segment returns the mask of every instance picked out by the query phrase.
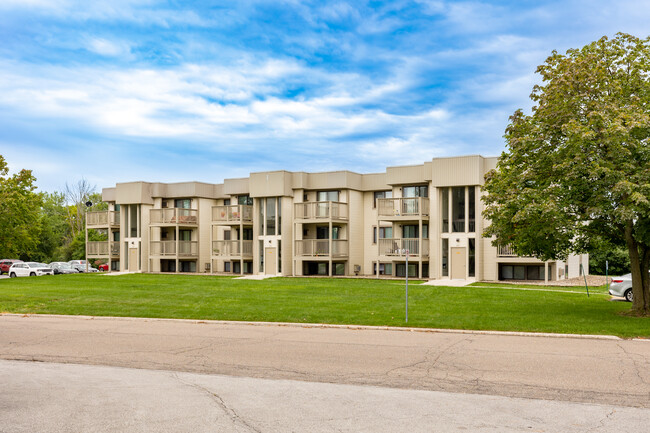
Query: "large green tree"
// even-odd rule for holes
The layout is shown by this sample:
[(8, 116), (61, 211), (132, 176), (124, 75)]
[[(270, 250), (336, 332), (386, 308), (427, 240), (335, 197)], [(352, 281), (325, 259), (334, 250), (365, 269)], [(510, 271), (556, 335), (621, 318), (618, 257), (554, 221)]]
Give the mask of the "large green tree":
[(5, 258), (28, 258), (37, 248), (40, 229), (40, 214), (41, 196), (36, 193), (35, 178), (30, 170), (23, 169), (13, 175), (9, 175), (9, 170), (5, 158), (0, 154), (0, 257)]
[(535, 104), (529, 116), (518, 110), (511, 117), (505, 135), (507, 146), (494, 170), (486, 175), (484, 216), (492, 222), (485, 232), (486, 236), (495, 236), (495, 245), (510, 244), (519, 255), (533, 255), (543, 259), (565, 258), (570, 252), (584, 252), (596, 240), (625, 245), (629, 255), (633, 281), (633, 310), (638, 314), (650, 316), (650, 38), (643, 39), (620, 33), (613, 39), (604, 37), (580, 49), (570, 49), (564, 56), (554, 51), (537, 70), (543, 83), (534, 87), (531, 97)]

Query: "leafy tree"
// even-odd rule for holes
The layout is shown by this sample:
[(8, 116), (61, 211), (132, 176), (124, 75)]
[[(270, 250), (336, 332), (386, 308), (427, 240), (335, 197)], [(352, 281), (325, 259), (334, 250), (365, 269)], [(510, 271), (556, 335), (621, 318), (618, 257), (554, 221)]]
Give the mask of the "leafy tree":
[(505, 134), (507, 149), (501, 156), (496, 169), (486, 175), (484, 216), (492, 222), (485, 232), (486, 236), (495, 236), (495, 245), (510, 244), (519, 255), (535, 255), (542, 259), (563, 258), (572, 252), (585, 252), (595, 239), (626, 246), (632, 271), (634, 300), (633, 311), (641, 316), (650, 314), (650, 38), (641, 39), (620, 32), (614, 39), (602, 38), (580, 49), (571, 49), (564, 55), (553, 52), (537, 70), (544, 83), (533, 88), (531, 98), (536, 104), (529, 116), (518, 110), (512, 115)]
[(65, 259), (64, 252), (64, 247), (69, 241), (69, 230), (66, 218), (67, 214), (67, 209), (65, 205), (65, 199), (62, 193), (41, 193), (42, 205), (40, 215), (40, 226), (39, 241), (36, 252), (32, 255), (31, 259), (37, 261), (48, 263), (54, 261), (60, 261)]
[(5, 158), (0, 154), (0, 255), (4, 258), (14, 258), (19, 257), (26, 260), (37, 249), (40, 226), (39, 214), (41, 201), (40, 195), (35, 192), (35, 178), (30, 170), (23, 169), (10, 177)]
[(589, 248), (589, 269), (590, 273), (598, 275), (606, 275), (606, 261), (608, 268), (608, 275), (613, 276), (626, 274), (630, 272), (630, 261), (628, 252), (625, 246), (621, 246), (613, 245), (607, 242), (601, 241)]

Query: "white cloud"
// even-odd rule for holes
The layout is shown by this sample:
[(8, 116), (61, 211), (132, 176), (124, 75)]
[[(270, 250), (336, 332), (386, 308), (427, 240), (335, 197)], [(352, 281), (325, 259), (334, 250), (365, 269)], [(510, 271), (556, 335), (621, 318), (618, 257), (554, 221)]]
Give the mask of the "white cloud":
[(102, 38), (89, 38), (86, 43), (86, 48), (90, 51), (103, 56), (115, 57), (129, 55), (131, 49), (128, 43), (119, 41), (112, 41)]

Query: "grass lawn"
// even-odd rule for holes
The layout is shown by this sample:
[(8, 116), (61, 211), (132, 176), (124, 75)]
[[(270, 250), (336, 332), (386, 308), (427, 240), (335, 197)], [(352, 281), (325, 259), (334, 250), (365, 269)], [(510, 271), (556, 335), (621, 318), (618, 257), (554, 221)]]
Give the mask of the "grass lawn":
[(307, 278), (276, 278), (259, 281), (251, 280), (237, 280), (227, 277), (137, 274), (116, 276), (77, 274), (0, 280), (0, 312), (229, 320), (403, 326), (464, 329), (618, 335), (623, 337), (650, 336), (650, 319), (623, 316), (618, 313), (629, 310), (630, 303), (611, 301), (601, 288), (587, 297), (582, 287), (569, 288), (534, 286), (522, 288), (484, 284), (461, 287), (426, 286), (415, 283), (409, 283), (409, 323), (404, 322), (404, 282), (391, 280)]

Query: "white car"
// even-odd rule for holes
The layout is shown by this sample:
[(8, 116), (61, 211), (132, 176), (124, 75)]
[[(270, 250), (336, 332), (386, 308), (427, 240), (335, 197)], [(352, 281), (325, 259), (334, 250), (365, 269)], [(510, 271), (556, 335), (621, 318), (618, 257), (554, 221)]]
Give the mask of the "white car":
[(623, 297), (629, 302), (633, 302), (632, 281), (631, 273), (622, 276), (616, 277), (612, 277), (611, 282), (609, 289), (609, 294), (613, 296)]
[(53, 269), (42, 263), (32, 262), (24, 262), (22, 263), (16, 263), (11, 266), (8, 273), (11, 278), (27, 276), (32, 276), (53, 275)]

